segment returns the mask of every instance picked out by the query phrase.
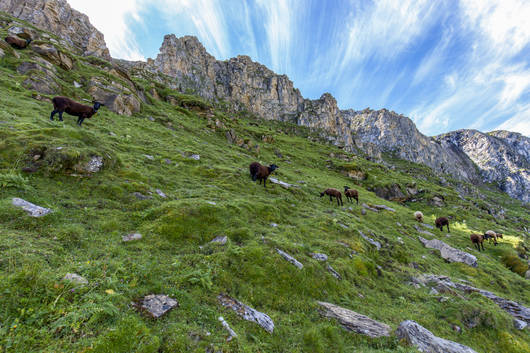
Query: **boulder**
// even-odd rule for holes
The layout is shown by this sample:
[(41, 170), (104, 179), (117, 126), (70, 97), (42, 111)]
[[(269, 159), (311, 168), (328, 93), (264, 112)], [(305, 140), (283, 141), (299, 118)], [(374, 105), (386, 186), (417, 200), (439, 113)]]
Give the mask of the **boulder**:
[(294, 187), (298, 187), (298, 185), (290, 184), (282, 181), (275, 178), (269, 177), (268, 179), (271, 183), (280, 185), (282, 187), (286, 189), (288, 189)]
[(437, 239), (428, 240), (421, 237), (419, 239), (425, 247), (440, 250), (440, 256), (450, 262), (461, 262), (473, 267), (477, 267), (477, 259), (475, 256), (460, 250), (456, 249)]
[(122, 240), (123, 242), (127, 242), (131, 241), (138, 240), (142, 239), (142, 235), (139, 233), (132, 233), (122, 236)]
[(272, 320), (269, 316), (254, 309), (240, 302), (239, 301), (224, 294), (220, 294), (218, 297), (219, 303), (223, 306), (231, 309), (237, 314), (245, 320), (254, 322), (266, 330), (267, 332), (272, 333), (274, 329), (274, 324)]
[(66, 70), (71, 70), (73, 67), (73, 60), (69, 56), (62, 52), (58, 50), (51, 44), (45, 43), (40, 44), (31, 44), (30, 48), (48, 61)]
[(374, 320), (366, 316), (357, 313), (348, 309), (340, 307), (330, 303), (317, 301), (317, 303), (323, 308), (320, 312), (324, 317), (336, 319), (346, 330), (351, 331), (374, 338), (385, 336), (390, 336), (391, 327), (385, 324)]
[(211, 240), (210, 243), (214, 243), (222, 245), (224, 245), (226, 244), (228, 239), (227, 236), (218, 236)]
[(32, 217), (41, 217), (46, 215), (52, 212), (52, 210), (47, 208), (41, 207), (24, 200), (19, 198), (14, 198), (13, 197), (12, 202), (13, 205), (21, 208), (25, 211)]
[(358, 231), (362, 238), (369, 242), (369, 243), (373, 245), (379, 250), (381, 249), (381, 243), (377, 241), (373, 240), (375, 239), (370, 238), (363, 233), (363, 232), (359, 230), (360, 231)]
[(299, 269), (301, 269), (303, 268), (303, 264), (298, 261), (293, 257), (290, 255), (279, 249), (276, 249), (279, 254), (286, 260), (295, 266)]
[(396, 331), (396, 334), (398, 338), (406, 340), (410, 344), (416, 347), (420, 352), (431, 353), (477, 353), (476, 351), (464, 345), (438, 337), (431, 333), (431, 332), (412, 320), (406, 320), (401, 323)]
[(103, 165), (103, 157), (99, 156), (92, 156), (87, 162), (81, 163), (80, 163), (74, 167), (74, 170), (79, 173), (88, 174), (92, 174), (98, 172), (102, 169)]
[(154, 318), (159, 318), (165, 314), (178, 305), (177, 301), (171, 298), (166, 295), (156, 295), (152, 294), (146, 296), (134, 305), (139, 309), (145, 312)]
[(117, 114), (130, 116), (140, 111), (141, 107), (141, 102), (131, 91), (122, 89), (124, 87), (117, 87), (100, 83), (96, 83), (93, 79), (89, 84), (88, 93), (96, 100), (103, 103), (109, 109)]
[(77, 274), (73, 273), (67, 273), (63, 278), (64, 281), (68, 281), (77, 284), (84, 285), (88, 284), (88, 280), (81, 276)]
[(328, 257), (326, 254), (318, 253), (310, 253), (309, 255), (314, 259), (318, 261), (327, 261)]

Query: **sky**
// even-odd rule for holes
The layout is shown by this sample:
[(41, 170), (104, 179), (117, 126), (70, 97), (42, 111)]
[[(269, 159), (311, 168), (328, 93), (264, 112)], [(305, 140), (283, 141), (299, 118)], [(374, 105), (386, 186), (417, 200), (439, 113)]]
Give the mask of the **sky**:
[(503, 129), (530, 135), (530, 0), (520, 0), (242, 0), (68, 0), (72, 7), (88, 15), (93, 25), (103, 33), (112, 57), (134, 60), (143, 60), (156, 57), (165, 34), (196, 35), (209, 53), (222, 60), (241, 55), (247, 55), (278, 73), (287, 75), (306, 98), (317, 99), (325, 92), (332, 93), (341, 109), (386, 108), (410, 117), (424, 134), (433, 135), (458, 129), (467, 128), (489, 131)]

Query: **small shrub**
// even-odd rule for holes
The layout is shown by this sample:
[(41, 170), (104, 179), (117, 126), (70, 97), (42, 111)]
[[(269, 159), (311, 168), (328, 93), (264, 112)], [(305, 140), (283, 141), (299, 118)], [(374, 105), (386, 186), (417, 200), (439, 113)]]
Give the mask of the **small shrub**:
[(505, 252), (502, 257), (501, 260), (505, 266), (509, 268), (511, 271), (516, 273), (520, 275), (520, 276), (524, 276), (526, 271), (528, 270), (528, 265), (524, 262), (514, 253), (510, 251), (509, 252)]
[(5, 189), (12, 188), (24, 190), (30, 190), (31, 188), (29, 184), (28, 179), (15, 172), (9, 172), (4, 174), (0, 174), (0, 189)]

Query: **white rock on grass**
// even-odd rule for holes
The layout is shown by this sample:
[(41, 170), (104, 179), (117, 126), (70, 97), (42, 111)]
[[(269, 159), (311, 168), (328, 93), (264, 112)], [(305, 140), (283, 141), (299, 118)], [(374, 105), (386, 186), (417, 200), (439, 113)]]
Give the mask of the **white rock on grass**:
[(299, 269), (301, 269), (303, 268), (303, 264), (298, 261), (293, 257), (290, 255), (279, 249), (276, 249), (279, 254), (286, 260), (295, 266)]
[(428, 231), (421, 229), (418, 225), (414, 225), (415, 228), (418, 232), (419, 233), (426, 235), (428, 235), (433, 237), (436, 236), (432, 233)]
[(384, 205), (373, 205), (374, 208), (379, 209), (383, 209), (391, 212), (395, 212), (395, 209), (392, 208), (388, 206)]
[(237, 334), (233, 331), (229, 325), (224, 319), (221, 315), (218, 319), (221, 323), (224, 328), (228, 331), (229, 335), (229, 336), (226, 341), (229, 342), (234, 338), (238, 337), (237, 336)]
[(359, 230), (360, 231), (358, 231), (361, 236), (362, 237), (371, 244), (375, 246), (377, 249), (378, 250), (382, 249), (380, 248), (382, 247), (380, 242), (373, 240), (375, 239), (370, 238), (363, 233), (363, 232)]
[(269, 316), (254, 309), (240, 302), (239, 301), (224, 294), (220, 294), (218, 297), (220, 304), (224, 306), (233, 310), (237, 314), (244, 319), (248, 321), (254, 322), (266, 330), (267, 332), (272, 333), (274, 329), (274, 324), (272, 320)]
[(228, 239), (227, 236), (218, 236), (209, 242), (212, 243), (216, 243), (221, 245), (225, 245), (226, 244)]
[(47, 208), (41, 207), (24, 200), (20, 198), (14, 198), (13, 197), (12, 202), (13, 205), (21, 208), (29, 214), (30, 216), (35, 217), (41, 217), (46, 215), (52, 212), (52, 210)]
[(156, 295), (152, 294), (146, 296), (135, 305), (140, 309), (144, 311), (154, 318), (158, 318), (165, 314), (172, 309), (177, 306), (178, 306), (178, 302), (172, 298), (171, 298), (166, 295)]
[(379, 212), (379, 210), (375, 208), (373, 208), (364, 203), (361, 205), (363, 209), (367, 209), (373, 212)]
[(319, 312), (325, 317), (336, 319), (346, 330), (351, 331), (374, 338), (385, 336), (390, 336), (391, 327), (387, 325), (345, 308), (340, 307), (330, 303), (324, 302), (316, 302), (324, 309)]
[(427, 249), (428, 248), (436, 249), (440, 251), (440, 256), (450, 262), (461, 262), (473, 267), (477, 267), (477, 259), (475, 256), (463, 251), (456, 249), (437, 239), (428, 240), (421, 237), (419, 239)]
[(477, 353), (476, 351), (462, 344), (441, 338), (436, 336), (431, 332), (417, 323), (411, 320), (406, 320), (401, 323), (396, 331), (396, 334), (398, 338), (406, 340), (410, 344), (416, 347), (420, 352), (431, 353)]
[(83, 285), (88, 284), (88, 280), (81, 276), (77, 274), (73, 273), (67, 273), (63, 278), (63, 280), (71, 282), (76, 284), (80, 284)]
[(327, 261), (328, 257), (326, 254), (318, 253), (310, 253), (309, 255), (314, 259), (318, 261)]
[(339, 280), (342, 280), (342, 276), (330, 265), (328, 264), (326, 268), (327, 268), (328, 272), (330, 272), (332, 276), (333, 276)]
[(132, 233), (122, 236), (122, 240), (123, 242), (127, 242), (131, 241), (138, 240), (142, 239), (142, 235), (139, 233)]
[(294, 187), (298, 187), (298, 185), (290, 184), (282, 181), (275, 178), (269, 177), (268, 179), (271, 183), (280, 185), (282, 187), (286, 189), (288, 189)]
[(167, 196), (162, 190), (158, 189), (155, 190), (155, 191), (159, 196), (163, 198), (167, 198)]

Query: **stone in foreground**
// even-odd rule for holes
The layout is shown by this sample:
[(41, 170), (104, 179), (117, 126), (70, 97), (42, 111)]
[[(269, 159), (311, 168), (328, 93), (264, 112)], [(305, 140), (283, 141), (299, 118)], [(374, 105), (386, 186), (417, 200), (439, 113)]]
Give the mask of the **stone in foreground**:
[(396, 331), (397, 338), (405, 339), (408, 343), (416, 347), (420, 352), (431, 353), (476, 353), (476, 351), (464, 345), (438, 337), (431, 333), (431, 332), (412, 320), (407, 320), (402, 322)]
[(226, 244), (228, 239), (227, 236), (218, 236), (209, 242), (214, 243), (216, 243), (221, 245), (225, 245)]
[(276, 249), (279, 254), (286, 260), (295, 266), (299, 269), (301, 269), (303, 268), (303, 264), (298, 261), (293, 257), (290, 255), (279, 249)]
[(41, 207), (19, 198), (14, 198), (13, 197), (12, 202), (13, 205), (21, 208), (29, 214), (30, 216), (35, 217), (41, 217), (46, 215), (52, 212), (52, 210), (47, 208)]
[(436, 249), (440, 251), (440, 256), (450, 262), (461, 262), (473, 267), (477, 267), (477, 259), (475, 256), (463, 251), (456, 249), (437, 239), (428, 240), (421, 237), (419, 239), (427, 249), (428, 248)]
[(274, 324), (272, 320), (269, 316), (254, 309), (240, 302), (239, 301), (224, 294), (220, 294), (218, 297), (220, 304), (233, 310), (240, 316), (245, 320), (255, 322), (267, 331), (267, 332), (272, 333), (274, 329)]
[(292, 187), (299, 187), (296, 185), (287, 183), (275, 178), (269, 177), (268, 181), (269, 180), (272, 183), (277, 184), (286, 189), (288, 189)]
[(328, 258), (329, 257), (325, 254), (319, 253), (310, 253), (309, 255), (314, 259), (318, 261), (326, 261)]
[(368, 317), (330, 303), (324, 302), (316, 302), (325, 309), (320, 311), (324, 317), (337, 319), (342, 326), (347, 330), (368, 336), (374, 338), (390, 335), (391, 327), (385, 324), (374, 320)]
[(63, 278), (63, 280), (71, 282), (77, 284), (83, 285), (88, 284), (88, 280), (81, 276), (77, 274), (73, 273), (67, 273)]
[(122, 236), (122, 240), (123, 242), (127, 242), (131, 241), (138, 240), (142, 239), (142, 235), (139, 233), (133, 233), (126, 235)]
[(178, 305), (177, 301), (165, 295), (156, 295), (152, 294), (146, 296), (135, 305), (140, 309), (144, 311), (154, 318), (159, 318)]

